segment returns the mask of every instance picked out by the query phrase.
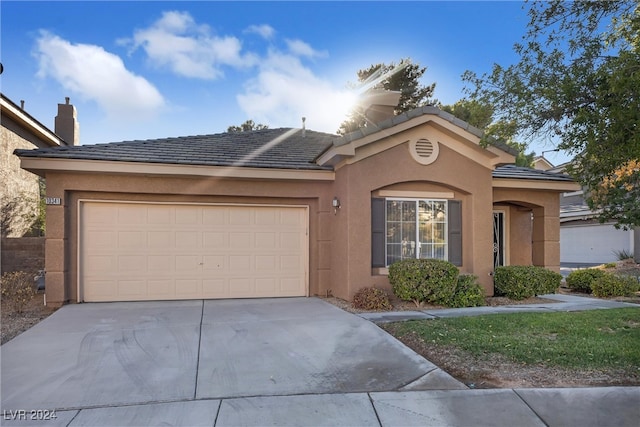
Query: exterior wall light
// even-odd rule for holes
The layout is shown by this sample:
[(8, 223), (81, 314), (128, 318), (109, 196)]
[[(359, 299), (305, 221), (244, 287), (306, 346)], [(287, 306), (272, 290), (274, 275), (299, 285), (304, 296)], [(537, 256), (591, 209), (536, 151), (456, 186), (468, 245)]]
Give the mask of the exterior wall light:
[(334, 197), (332, 201), (332, 205), (334, 209), (334, 214), (337, 214), (337, 211), (340, 209), (341, 205), (340, 200), (336, 197)]

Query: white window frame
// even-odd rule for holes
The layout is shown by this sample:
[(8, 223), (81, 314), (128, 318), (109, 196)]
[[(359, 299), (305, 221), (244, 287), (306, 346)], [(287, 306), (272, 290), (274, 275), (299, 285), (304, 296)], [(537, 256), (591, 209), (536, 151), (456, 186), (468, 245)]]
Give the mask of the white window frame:
[[(388, 246), (389, 244), (387, 239), (388, 233), (387, 234), (388, 226), (387, 204), (389, 201), (408, 202), (416, 202), (416, 211), (415, 226), (416, 230), (415, 235), (415, 259), (421, 259), (422, 244), (419, 238), (420, 234), (419, 209), (419, 202), (433, 203), (435, 202), (444, 203), (444, 209), (444, 257), (442, 258), (436, 258), (448, 261), (448, 252), (449, 248), (448, 233), (449, 229), (448, 206), (448, 199), (432, 198), (422, 198), (400, 197), (390, 197), (385, 199), (385, 261), (388, 262)], [(408, 260), (412, 258), (404, 258)]]

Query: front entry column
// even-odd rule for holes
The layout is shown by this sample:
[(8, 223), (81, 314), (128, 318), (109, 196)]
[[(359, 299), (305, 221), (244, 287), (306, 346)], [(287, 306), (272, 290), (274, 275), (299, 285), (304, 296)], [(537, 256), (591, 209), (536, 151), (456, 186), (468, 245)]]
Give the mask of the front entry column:
[(533, 209), (532, 257), (533, 265), (544, 267), (553, 271), (560, 272), (559, 262), (560, 258), (560, 230), (559, 215), (549, 215), (549, 210), (544, 207), (538, 207)]

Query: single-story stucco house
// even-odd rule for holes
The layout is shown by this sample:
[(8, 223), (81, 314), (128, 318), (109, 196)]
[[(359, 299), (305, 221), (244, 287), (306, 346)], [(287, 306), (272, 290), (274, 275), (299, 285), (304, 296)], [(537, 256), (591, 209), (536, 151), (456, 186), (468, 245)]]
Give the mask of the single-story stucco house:
[(23, 168), (46, 178), (48, 200), (59, 203), (47, 205), (46, 252), (46, 299), (51, 305), (72, 302), (309, 296), (330, 294), (348, 300), (363, 286), (389, 287), (387, 267), (399, 259), (417, 257), (451, 260), (464, 273), (476, 274), (489, 296), (493, 294), (492, 274), (496, 265), (537, 265), (559, 271), (559, 194), (580, 188), (567, 176), (513, 166), (514, 154), (507, 146), (480, 146), (481, 131), (429, 105), (394, 117), (377, 116), (378, 123), (342, 137), (300, 128), (288, 128), (32, 150), (16, 150)]

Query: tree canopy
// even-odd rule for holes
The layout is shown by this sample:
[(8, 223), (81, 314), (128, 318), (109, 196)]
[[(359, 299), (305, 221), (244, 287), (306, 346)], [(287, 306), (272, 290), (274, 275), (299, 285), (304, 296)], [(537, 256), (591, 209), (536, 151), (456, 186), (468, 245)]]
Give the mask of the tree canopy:
[(231, 133), (244, 132), (256, 130), (268, 129), (268, 125), (261, 124), (257, 124), (252, 120), (250, 119), (245, 121), (245, 122), (238, 126), (232, 125), (227, 128), (227, 132)]
[(526, 154), (527, 144), (516, 141), (515, 128), (514, 124), (502, 120), (494, 121), (494, 114), (495, 110), (492, 105), (476, 100), (462, 99), (451, 105), (440, 105), (439, 107), (444, 111), (452, 114), (458, 118), (490, 134), (500, 137), (500, 141), (517, 150), (518, 152), (515, 163), (518, 166), (530, 167), (533, 163), (535, 154), (532, 152)]
[[(374, 88), (401, 92), (400, 100), (394, 112), (396, 115), (424, 105), (435, 105), (438, 101), (432, 98), (436, 83), (424, 86), (419, 82), (427, 68), (411, 62), (410, 58), (400, 59), (398, 64), (393, 63), (387, 64), (381, 63), (370, 66), (357, 72), (358, 83), (353, 85), (365, 87), (370, 85)], [(349, 118), (341, 124), (337, 132), (342, 135), (366, 126), (367, 124), (362, 108), (356, 107), (350, 114)]]
[[(529, 23), (522, 42), (514, 45), (520, 61), (510, 66), (494, 65), (492, 72), (481, 76), (469, 71), (464, 75), (471, 98), (494, 106), (497, 119), (513, 125), (515, 133), (524, 140), (547, 139), (561, 149), (575, 156), (568, 170), (587, 190), (586, 199), (592, 209), (600, 212), (600, 221), (614, 220), (622, 227), (640, 225), (640, 119), (640, 7), (638, 1), (572, 1), (553, 0), (546, 2), (528, 2)], [(500, 137), (501, 128), (488, 129), (486, 136)]]

